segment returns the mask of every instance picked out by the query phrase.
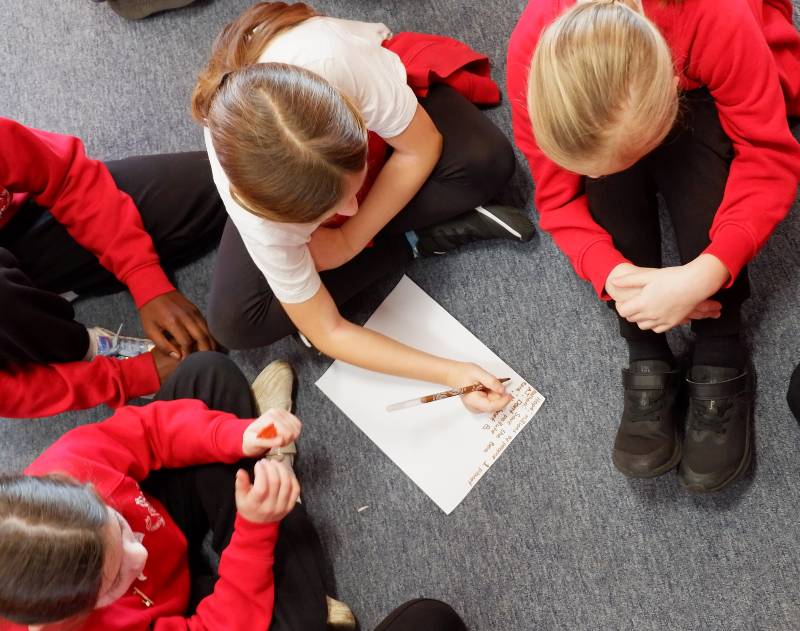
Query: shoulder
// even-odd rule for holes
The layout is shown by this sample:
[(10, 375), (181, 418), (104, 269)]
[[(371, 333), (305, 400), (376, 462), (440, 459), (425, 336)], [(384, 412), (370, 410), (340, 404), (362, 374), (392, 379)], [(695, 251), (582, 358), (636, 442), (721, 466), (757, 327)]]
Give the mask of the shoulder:
[(263, 62), (279, 62), (293, 64), (317, 72), (323, 71), (327, 68), (345, 68), (351, 59), (368, 58), (390, 34), (384, 25), (356, 22), (325, 17), (314, 17), (280, 35), (266, 47), (259, 60)]
[(508, 81), (511, 83), (519, 80), (524, 76), (526, 81), (531, 60), (543, 30), (567, 9), (574, 4), (576, 0), (530, 0), (521, 15), (511, 34), (507, 51)]

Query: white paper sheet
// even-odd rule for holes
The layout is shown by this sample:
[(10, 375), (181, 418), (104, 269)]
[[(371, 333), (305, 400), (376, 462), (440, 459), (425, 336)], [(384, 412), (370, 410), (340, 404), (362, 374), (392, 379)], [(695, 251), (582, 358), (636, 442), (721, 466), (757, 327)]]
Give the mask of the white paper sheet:
[(474, 415), (466, 410), (458, 397), (393, 412), (385, 411), (389, 404), (445, 390), (441, 385), (389, 376), (364, 370), (336, 360), (317, 382), (317, 386), (371, 439), (447, 514), (453, 511), (540, 408), (545, 398), (490, 350), (411, 280), (405, 276), (368, 321), (365, 326), (411, 346), (448, 358), (476, 363), (497, 376), (512, 378), (506, 385), (514, 400), (499, 413)]

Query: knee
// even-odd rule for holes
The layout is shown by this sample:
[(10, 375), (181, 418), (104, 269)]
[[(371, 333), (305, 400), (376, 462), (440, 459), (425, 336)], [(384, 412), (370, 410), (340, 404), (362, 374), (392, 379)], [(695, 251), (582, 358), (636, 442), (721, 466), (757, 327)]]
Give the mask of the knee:
[(787, 400), (789, 407), (796, 419), (800, 422), (800, 364), (798, 364), (791, 377), (789, 388), (787, 395)]
[(440, 631), (466, 631), (466, 626), (458, 614), (447, 604), (437, 600), (429, 599), (418, 599), (406, 603), (397, 608), (387, 621), (387, 626), (379, 625), (380, 631), (387, 631), (411, 629), (436, 629)]
[(469, 144), (463, 158), (465, 162), (464, 167), (469, 181), (480, 185), (487, 199), (499, 193), (507, 184), (513, 175), (516, 167), (516, 158), (511, 144), (501, 132), (492, 126), (488, 134), (478, 135)]
[(13, 268), (19, 268), (19, 263), (17, 259), (13, 253), (9, 250), (5, 248), (0, 248), (0, 269)]
[(249, 387), (245, 378), (236, 364), (226, 355), (220, 352), (212, 351), (202, 351), (191, 354), (179, 364), (175, 374), (184, 378), (201, 376), (205, 379), (209, 379), (215, 383), (222, 382), (228, 383), (240, 381), (247, 387)]
[(260, 345), (254, 343), (254, 327), (247, 320), (243, 313), (230, 305), (226, 306), (219, 305), (216, 301), (210, 301), (208, 309), (208, 322), (210, 331), (215, 339), (226, 348), (232, 350), (246, 350)]
[(245, 350), (269, 345), (291, 333), (292, 329), (291, 323), (279, 303), (272, 297), (247, 307), (236, 301), (236, 297), (213, 294), (209, 300), (207, 317), (210, 330), (215, 339), (226, 348), (233, 350)]

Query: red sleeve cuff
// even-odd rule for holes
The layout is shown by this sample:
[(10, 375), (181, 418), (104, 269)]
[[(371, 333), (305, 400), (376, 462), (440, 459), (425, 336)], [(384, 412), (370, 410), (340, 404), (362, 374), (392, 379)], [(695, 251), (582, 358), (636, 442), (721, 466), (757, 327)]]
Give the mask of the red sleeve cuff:
[(730, 287), (736, 279), (745, 265), (755, 256), (757, 248), (751, 235), (747, 230), (732, 222), (715, 231), (710, 244), (703, 253), (710, 254), (718, 258), (728, 270), (730, 277), (724, 288)]
[(121, 279), (128, 287), (136, 305), (137, 309), (141, 307), (151, 300), (159, 296), (176, 290), (169, 280), (160, 265), (157, 262), (137, 269), (131, 273), (126, 278)]
[(253, 522), (246, 519), (241, 514), (237, 513), (234, 526), (236, 532), (241, 540), (251, 543), (258, 543), (265, 545), (265, 549), (269, 551), (271, 557), (273, 549), (278, 537), (279, 527), (280, 522), (271, 522), (262, 524)]
[(121, 379), (126, 400), (155, 393), (160, 387), (160, 380), (152, 353), (144, 353), (128, 360), (120, 360)]
[(613, 245), (610, 241), (600, 240), (595, 242), (585, 249), (577, 262), (577, 268), (579, 275), (589, 280), (598, 296), (602, 300), (607, 301), (611, 299), (604, 289), (609, 274), (617, 265), (629, 262)]
[(242, 451), (242, 441), (244, 432), (249, 425), (253, 422), (253, 419), (242, 419), (231, 415), (231, 416), (218, 424), (214, 437), (215, 444), (215, 451), (223, 462), (232, 463), (237, 461), (245, 457)]

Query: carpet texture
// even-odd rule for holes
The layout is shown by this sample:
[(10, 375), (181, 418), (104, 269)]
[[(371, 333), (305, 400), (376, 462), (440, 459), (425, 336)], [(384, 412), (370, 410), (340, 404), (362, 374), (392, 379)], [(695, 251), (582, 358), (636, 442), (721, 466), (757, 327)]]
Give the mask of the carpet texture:
[[(412, 263), (407, 274), (548, 397), (544, 407), (452, 516), (446, 516), (316, 389), (314, 383), (330, 361), (307, 355), (291, 339), (262, 350), (232, 354), (250, 378), (272, 359), (285, 357), (294, 365), (299, 381), (297, 412), (305, 424), (298, 467), (307, 506), (319, 529), (335, 572), (337, 596), (351, 605), (367, 631), (397, 603), (426, 595), (450, 602), (476, 631), (546, 629), (711, 630), (800, 629), (800, 520), (800, 430), (787, 409), (785, 394), (792, 367), (800, 360), (800, 220), (796, 207), (751, 266), (753, 295), (745, 310), (747, 339), (758, 375), (756, 465), (748, 478), (721, 494), (698, 498), (679, 489), (674, 474), (652, 481), (628, 481), (613, 469), (609, 455), (621, 406), (619, 370), (626, 358), (611, 312), (599, 303), (545, 234), (526, 245), (477, 245), (450, 256)], [(94, 157), (113, 159), (136, 154), (202, 149), (201, 132), (187, 116), (189, 92), (217, 31), (249, 4), (246, 0), (202, 0), (189, 8), (138, 22), (125, 22), (103, 5), (83, 0), (0, 0), (0, 113), (33, 126), (80, 136)], [(504, 83), (504, 46), (523, 5), (523, 0), (318, 0), (316, 9), (332, 16), (384, 22), (393, 29), (439, 32), (457, 36), (494, 59), (494, 79)], [(76, 425), (104, 418), (107, 408), (38, 420), (0, 422), (0, 470), (22, 468), (60, 434)], [(79, 301), (77, 309), (82, 322), (138, 331), (138, 320), (129, 296)], [(209, 256), (177, 273), (178, 286), (193, 300), (204, 307), (214, 258)], [(362, 322), (397, 281), (397, 276), (368, 291), (346, 314)], [(526, 167), (522, 162), (505, 200), (530, 206), (531, 188)], [(508, 103), (486, 113), (511, 135)], [(686, 350), (690, 334), (682, 330), (670, 336), (677, 348)]]

